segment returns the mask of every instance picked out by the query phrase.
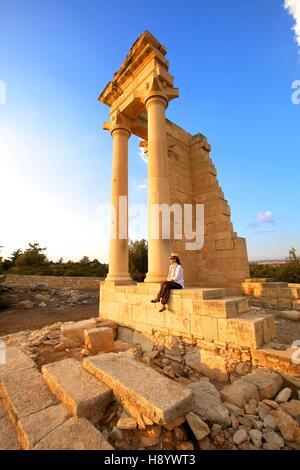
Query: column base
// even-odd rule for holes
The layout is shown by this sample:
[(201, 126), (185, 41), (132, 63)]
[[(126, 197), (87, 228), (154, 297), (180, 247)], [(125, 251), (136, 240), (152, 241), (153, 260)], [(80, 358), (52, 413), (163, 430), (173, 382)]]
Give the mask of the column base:
[(122, 284), (126, 285), (134, 283), (129, 273), (118, 273), (114, 274), (112, 273), (108, 273), (107, 278), (106, 276), (105, 282), (109, 283), (107, 282)]

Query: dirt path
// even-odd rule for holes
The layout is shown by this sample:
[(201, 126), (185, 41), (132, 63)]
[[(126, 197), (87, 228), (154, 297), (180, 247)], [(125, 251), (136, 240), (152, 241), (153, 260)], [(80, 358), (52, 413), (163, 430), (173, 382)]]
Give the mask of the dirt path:
[(23, 310), (12, 309), (0, 311), (0, 336), (15, 333), (24, 330), (35, 330), (47, 325), (53, 324), (59, 321), (65, 322), (66, 321), (78, 321), (80, 320), (98, 316), (98, 303), (90, 305), (80, 305), (70, 309), (61, 310), (55, 309), (37, 307)]

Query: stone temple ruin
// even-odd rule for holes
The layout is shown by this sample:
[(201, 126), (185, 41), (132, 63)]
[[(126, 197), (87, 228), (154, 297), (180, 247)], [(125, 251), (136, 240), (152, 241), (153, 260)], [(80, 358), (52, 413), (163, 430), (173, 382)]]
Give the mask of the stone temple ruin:
[[(229, 206), (217, 181), (215, 168), (209, 156), (210, 147), (204, 135), (193, 136), (164, 118), (168, 101), (178, 96), (168, 69), (165, 49), (150, 33), (145, 32), (136, 41), (122, 66), (98, 98), (111, 108), (110, 121), (103, 126), (111, 131), (113, 142), (112, 202), (117, 209), (121, 198), (128, 195), (127, 169), (128, 139), (132, 132), (143, 139), (142, 145), (148, 154), (149, 188), (149, 204), (191, 204), (204, 203), (204, 247), (193, 252), (186, 249), (186, 239), (149, 239), (149, 270), (144, 283), (133, 283), (128, 272), (128, 247), (126, 237), (111, 238), (108, 278), (100, 284), (100, 315), (86, 320), (54, 324), (35, 331), (23, 331), (2, 338), (2, 355), (0, 359), (0, 449), (146, 450), (151, 449), (180, 450), (259, 450), (300, 449), (300, 355), (298, 351), (276, 340), (275, 317), (267, 309), (288, 309), (287, 318), (300, 319), (300, 285), (271, 282), (267, 279), (247, 279), (249, 275), (245, 240), (238, 237), (232, 228)], [(156, 305), (149, 302), (166, 276), (169, 254), (172, 250), (179, 253), (185, 268), (186, 289), (172, 291), (167, 311), (159, 313)], [(32, 276), (25, 288), (52, 300), (42, 279)], [(112, 227), (118, 235), (121, 222), (118, 211)], [(67, 288), (59, 282), (55, 289)], [(149, 213), (149, 228), (153, 221)]]
[[(194, 339), (200, 339), (251, 348), (259, 348), (274, 338), (274, 321), (269, 315), (258, 315), (250, 309), (245, 298), (237, 296), (241, 294), (241, 284), (249, 275), (249, 269), (245, 239), (238, 237), (234, 231), (230, 218), (230, 208), (219, 185), (216, 175), (216, 169), (209, 155), (210, 145), (202, 134), (191, 135), (165, 117), (165, 110), (170, 100), (178, 97), (178, 91), (173, 85), (174, 79), (168, 72), (169, 65), (166, 57), (166, 50), (149, 32), (145, 32), (135, 42), (121, 67), (99, 96), (99, 100), (109, 106), (111, 121), (104, 123), (104, 128), (111, 131), (113, 143), (112, 205), (117, 209), (112, 229), (116, 229), (115, 236), (110, 242), (109, 273), (105, 282), (101, 283), (100, 294), (100, 318), (113, 320), (144, 333), (152, 335), (154, 331)], [(128, 139), (132, 132), (140, 137), (148, 156), (148, 194), (149, 226), (148, 249), (148, 272), (144, 283), (133, 284), (128, 271), (128, 244), (126, 239), (119, 237), (120, 216), (118, 209), (120, 197), (128, 196)], [(158, 239), (151, 238), (153, 220), (150, 207), (155, 204), (189, 204), (204, 204), (204, 244), (201, 250), (186, 250), (186, 240), (164, 239), (161, 230)], [(158, 290), (160, 281), (165, 281), (169, 255), (173, 251), (178, 252), (184, 266), (186, 290), (173, 291), (168, 310), (162, 314), (158, 312), (158, 307), (148, 302)], [(219, 370), (225, 356), (216, 355)]]

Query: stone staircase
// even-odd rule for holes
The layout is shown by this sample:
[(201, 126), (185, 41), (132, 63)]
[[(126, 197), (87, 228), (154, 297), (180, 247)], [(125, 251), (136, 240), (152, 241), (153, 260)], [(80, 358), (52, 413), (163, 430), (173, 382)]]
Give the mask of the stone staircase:
[[(227, 296), (223, 289), (213, 289), (213, 297), (207, 298), (207, 294), (205, 294), (202, 304), (198, 306), (201, 310), (201, 315), (218, 318), (219, 341), (226, 342), (240, 346), (248, 347), (256, 349), (261, 347), (266, 343), (270, 342), (275, 336), (275, 327), (273, 315), (259, 312), (249, 305), (247, 298), (243, 296)], [(226, 319), (226, 322), (222, 321), (222, 319)]]
[[(90, 400), (86, 406), (72, 408), (72, 406), (65, 407), (64, 403), (70, 404), (75, 398), (80, 396), (80, 387), (82, 387), (82, 376), (78, 381), (74, 380), (72, 386), (74, 386), (74, 395), (67, 396), (70, 389), (62, 390), (57, 395), (63, 399), (61, 404), (57, 396), (52, 393), (35, 364), (19, 347), (8, 347), (6, 353), (6, 364), (0, 366), (0, 448), (11, 449), (43, 449), (48, 450), (59, 449), (112, 450), (111, 446), (89, 420), (84, 417), (72, 416), (71, 410), (88, 412), (93, 404)], [(110, 397), (110, 390), (99, 382), (99, 393), (94, 395), (96, 408), (99, 403), (99, 397), (102, 392), (102, 399), (107, 403)], [(92, 383), (95, 379), (91, 377), (90, 386), (87, 392), (91, 398)]]
[(193, 393), (187, 388), (163, 376), (148, 366), (128, 357), (124, 354), (110, 353), (89, 357), (82, 362), (71, 358), (45, 365), (40, 372), (33, 361), (19, 347), (7, 347), (7, 364), (0, 366), (0, 449), (49, 450), (57, 449), (62, 450), (114, 450), (92, 423), (97, 422), (111, 401), (115, 399), (121, 403), (126, 411), (136, 420), (140, 428), (157, 423), (172, 429), (185, 421), (186, 414), (195, 409), (196, 405)]

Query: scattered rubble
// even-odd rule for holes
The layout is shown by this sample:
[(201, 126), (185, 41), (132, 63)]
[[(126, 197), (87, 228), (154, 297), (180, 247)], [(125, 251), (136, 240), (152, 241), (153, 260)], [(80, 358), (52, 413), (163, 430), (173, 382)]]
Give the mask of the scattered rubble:
[[(58, 448), (93, 448), (195, 450), (279, 450), (300, 449), (300, 413), (299, 384), (296, 377), (283, 376), (269, 369), (236, 367), (232, 375), (230, 384), (210, 379), (192, 367), (196, 358), (188, 353), (195, 346), (175, 338), (159, 335), (150, 338), (108, 322), (93, 318), (88, 320), (53, 324), (36, 331), (23, 331), (3, 338), (7, 346), (8, 365), (0, 367), (0, 390), (4, 399), (0, 399), (0, 429), (6, 429), (8, 438), (0, 444), (5, 448), (43, 449)], [(8, 418), (10, 409), (14, 410), (15, 420), (12, 424)], [(73, 443), (64, 435), (69, 430), (74, 438)], [(86, 432), (92, 437), (89, 441), (84, 436)], [(245, 350), (244, 355), (247, 364), (248, 357)], [(37, 301), (45, 301), (39, 295)], [(26, 380), (27, 386), (22, 385)]]

